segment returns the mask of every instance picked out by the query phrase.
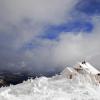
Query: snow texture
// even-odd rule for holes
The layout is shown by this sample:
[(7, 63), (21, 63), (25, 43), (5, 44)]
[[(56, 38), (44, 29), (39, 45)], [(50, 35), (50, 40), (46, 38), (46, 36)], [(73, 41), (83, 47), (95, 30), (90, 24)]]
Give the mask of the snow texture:
[(0, 90), (0, 100), (100, 100), (100, 88), (99, 84), (94, 83), (96, 82), (91, 81), (91, 78), (87, 75), (78, 75), (76, 78), (72, 79), (68, 79), (63, 77), (63, 75), (57, 75), (51, 78), (42, 77), (34, 79), (30, 79), (20, 84), (14, 86), (12, 85), (8, 87), (2, 87)]

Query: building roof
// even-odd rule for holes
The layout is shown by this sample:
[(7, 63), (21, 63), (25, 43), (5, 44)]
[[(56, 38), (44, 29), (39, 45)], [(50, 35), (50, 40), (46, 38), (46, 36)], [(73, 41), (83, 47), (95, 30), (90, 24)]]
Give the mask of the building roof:
[(96, 74), (100, 73), (100, 71), (99, 71), (89, 63), (87, 62), (85, 63), (79, 63), (83, 69), (87, 71), (87, 72), (92, 74)]
[(75, 70), (71, 67), (67, 67), (67, 69), (71, 72), (75, 72)]

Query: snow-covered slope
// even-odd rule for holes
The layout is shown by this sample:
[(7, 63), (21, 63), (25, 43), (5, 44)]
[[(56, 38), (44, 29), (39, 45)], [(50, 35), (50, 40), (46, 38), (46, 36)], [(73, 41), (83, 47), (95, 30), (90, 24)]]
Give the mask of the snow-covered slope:
[(42, 77), (34, 79), (34, 80), (32, 79), (22, 83), (15, 86), (5, 87), (0, 89), (0, 100), (100, 100), (100, 86), (94, 82), (93, 83), (89, 77), (90, 76), (86, 76), (80, 75), (77, 77), (73, 79), (67, 79), (62, 77), (62, 75), (58, 75), (51, 78)]

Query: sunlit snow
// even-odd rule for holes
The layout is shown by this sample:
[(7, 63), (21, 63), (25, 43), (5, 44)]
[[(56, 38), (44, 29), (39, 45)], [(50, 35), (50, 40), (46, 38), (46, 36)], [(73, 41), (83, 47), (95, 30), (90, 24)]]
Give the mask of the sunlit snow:
[(57, 75), (51, 78), (42, 77), (34, 79), (30, 79), (20, 84), (14, 86), (12, 85), (9, 87), (2, 87), (0, 90), (0, 100), (100, 100), (100, 88), (99, 84), (97, 84), (91, 80), (91, 78), (87, 75), (79, 75), (75, 78), (71, 79), (66, 79), (68, 78), (63, 77), (63, 75)]

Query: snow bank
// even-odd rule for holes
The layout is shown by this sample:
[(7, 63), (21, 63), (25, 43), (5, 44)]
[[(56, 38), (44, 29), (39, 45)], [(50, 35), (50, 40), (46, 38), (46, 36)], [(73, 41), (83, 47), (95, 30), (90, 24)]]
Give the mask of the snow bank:
[(0, 100), (100, 100), (100, 86), (97, 84), (93, 83), (89, 77), (87, 76), (80, 75), (76, 78), (70, 80), (70, 79), (63, 78), (60, 74), (60, 76), (56, 76), (51, 78), (42, 77), (34, 79), (35, 80), (31, 79), (20, 84), (14, 86), (6, 87), (0, 89)]

